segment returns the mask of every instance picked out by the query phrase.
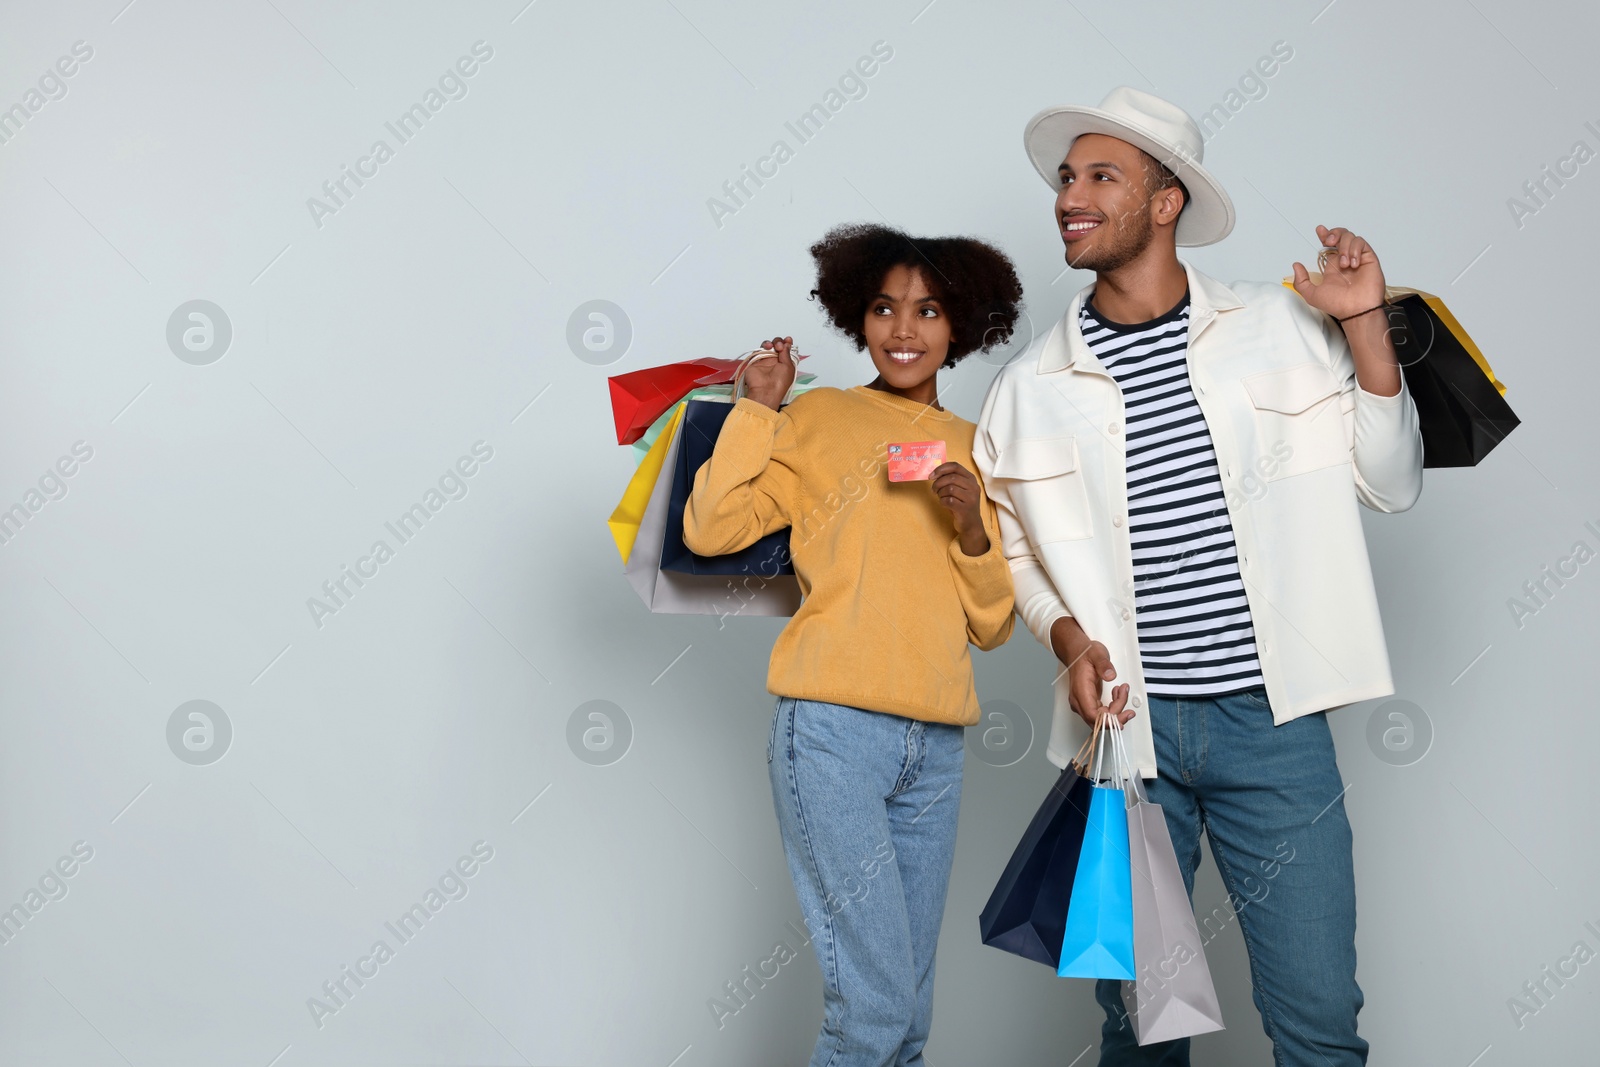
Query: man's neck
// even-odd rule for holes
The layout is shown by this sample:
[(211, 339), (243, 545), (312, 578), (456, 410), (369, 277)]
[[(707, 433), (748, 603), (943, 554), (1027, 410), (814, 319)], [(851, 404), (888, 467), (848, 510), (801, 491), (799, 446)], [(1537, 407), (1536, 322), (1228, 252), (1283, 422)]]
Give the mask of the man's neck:
[(1137, 324), (1155, 319), (1169, 311), (1182, 299), (1188, 285), (1186, 272), (1172, 249), (1160, 249), (1158, 254), (1142, 256), (1114, 270), (1098, 273), (1095, 287), (1090, 298), (1094, 310), (1114, 323)]

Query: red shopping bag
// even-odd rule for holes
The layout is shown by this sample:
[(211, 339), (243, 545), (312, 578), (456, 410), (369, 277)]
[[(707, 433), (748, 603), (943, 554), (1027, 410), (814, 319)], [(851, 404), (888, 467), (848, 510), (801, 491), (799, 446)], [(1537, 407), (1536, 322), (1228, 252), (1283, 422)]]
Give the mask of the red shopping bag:
[(709, 357), (637, 370), (608, 378), (618, 444), (630, 444), (638, 440), (662, 414), (696, 387), (732, 382), (741, 364), (742, 359), (721, 359)]

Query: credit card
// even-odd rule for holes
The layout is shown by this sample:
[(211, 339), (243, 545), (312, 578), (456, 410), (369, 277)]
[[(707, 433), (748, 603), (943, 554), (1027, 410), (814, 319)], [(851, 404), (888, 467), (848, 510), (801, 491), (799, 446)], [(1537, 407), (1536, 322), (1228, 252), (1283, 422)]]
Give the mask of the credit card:
[(888, 472), (889, 482), (900, 482), (930, 479), (933, 471), (945, 461), (945, 442), (941, 440), (920, 442), (892, 443), (887, 444)]

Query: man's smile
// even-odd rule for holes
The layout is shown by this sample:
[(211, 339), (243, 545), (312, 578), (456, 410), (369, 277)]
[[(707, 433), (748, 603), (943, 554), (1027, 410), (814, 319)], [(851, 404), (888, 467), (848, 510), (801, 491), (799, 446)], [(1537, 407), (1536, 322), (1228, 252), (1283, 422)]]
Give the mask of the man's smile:
[(1084, 238), (1101, 224), (1101, 220), (1084, 216), (1071, 216), (1063, 219), (1061, 229), (1064, 240), (1070, 243)]

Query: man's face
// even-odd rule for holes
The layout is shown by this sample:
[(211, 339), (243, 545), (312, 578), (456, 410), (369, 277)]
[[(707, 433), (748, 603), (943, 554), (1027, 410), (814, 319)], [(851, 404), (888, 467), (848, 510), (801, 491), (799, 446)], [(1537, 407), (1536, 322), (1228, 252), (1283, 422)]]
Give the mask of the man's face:
[(1063, 184), (1054, 204), (1065, 247), (1066, 260), (1073, 268), (1101, 272), (1117, 269), (1139, 256), (1153, 240), (1152, 196), (1147, 187), (1147, 172), (1141, 151), (1127, 142), (1102, 134), (1083, 134), (1074, 141), (1058, 170)]

